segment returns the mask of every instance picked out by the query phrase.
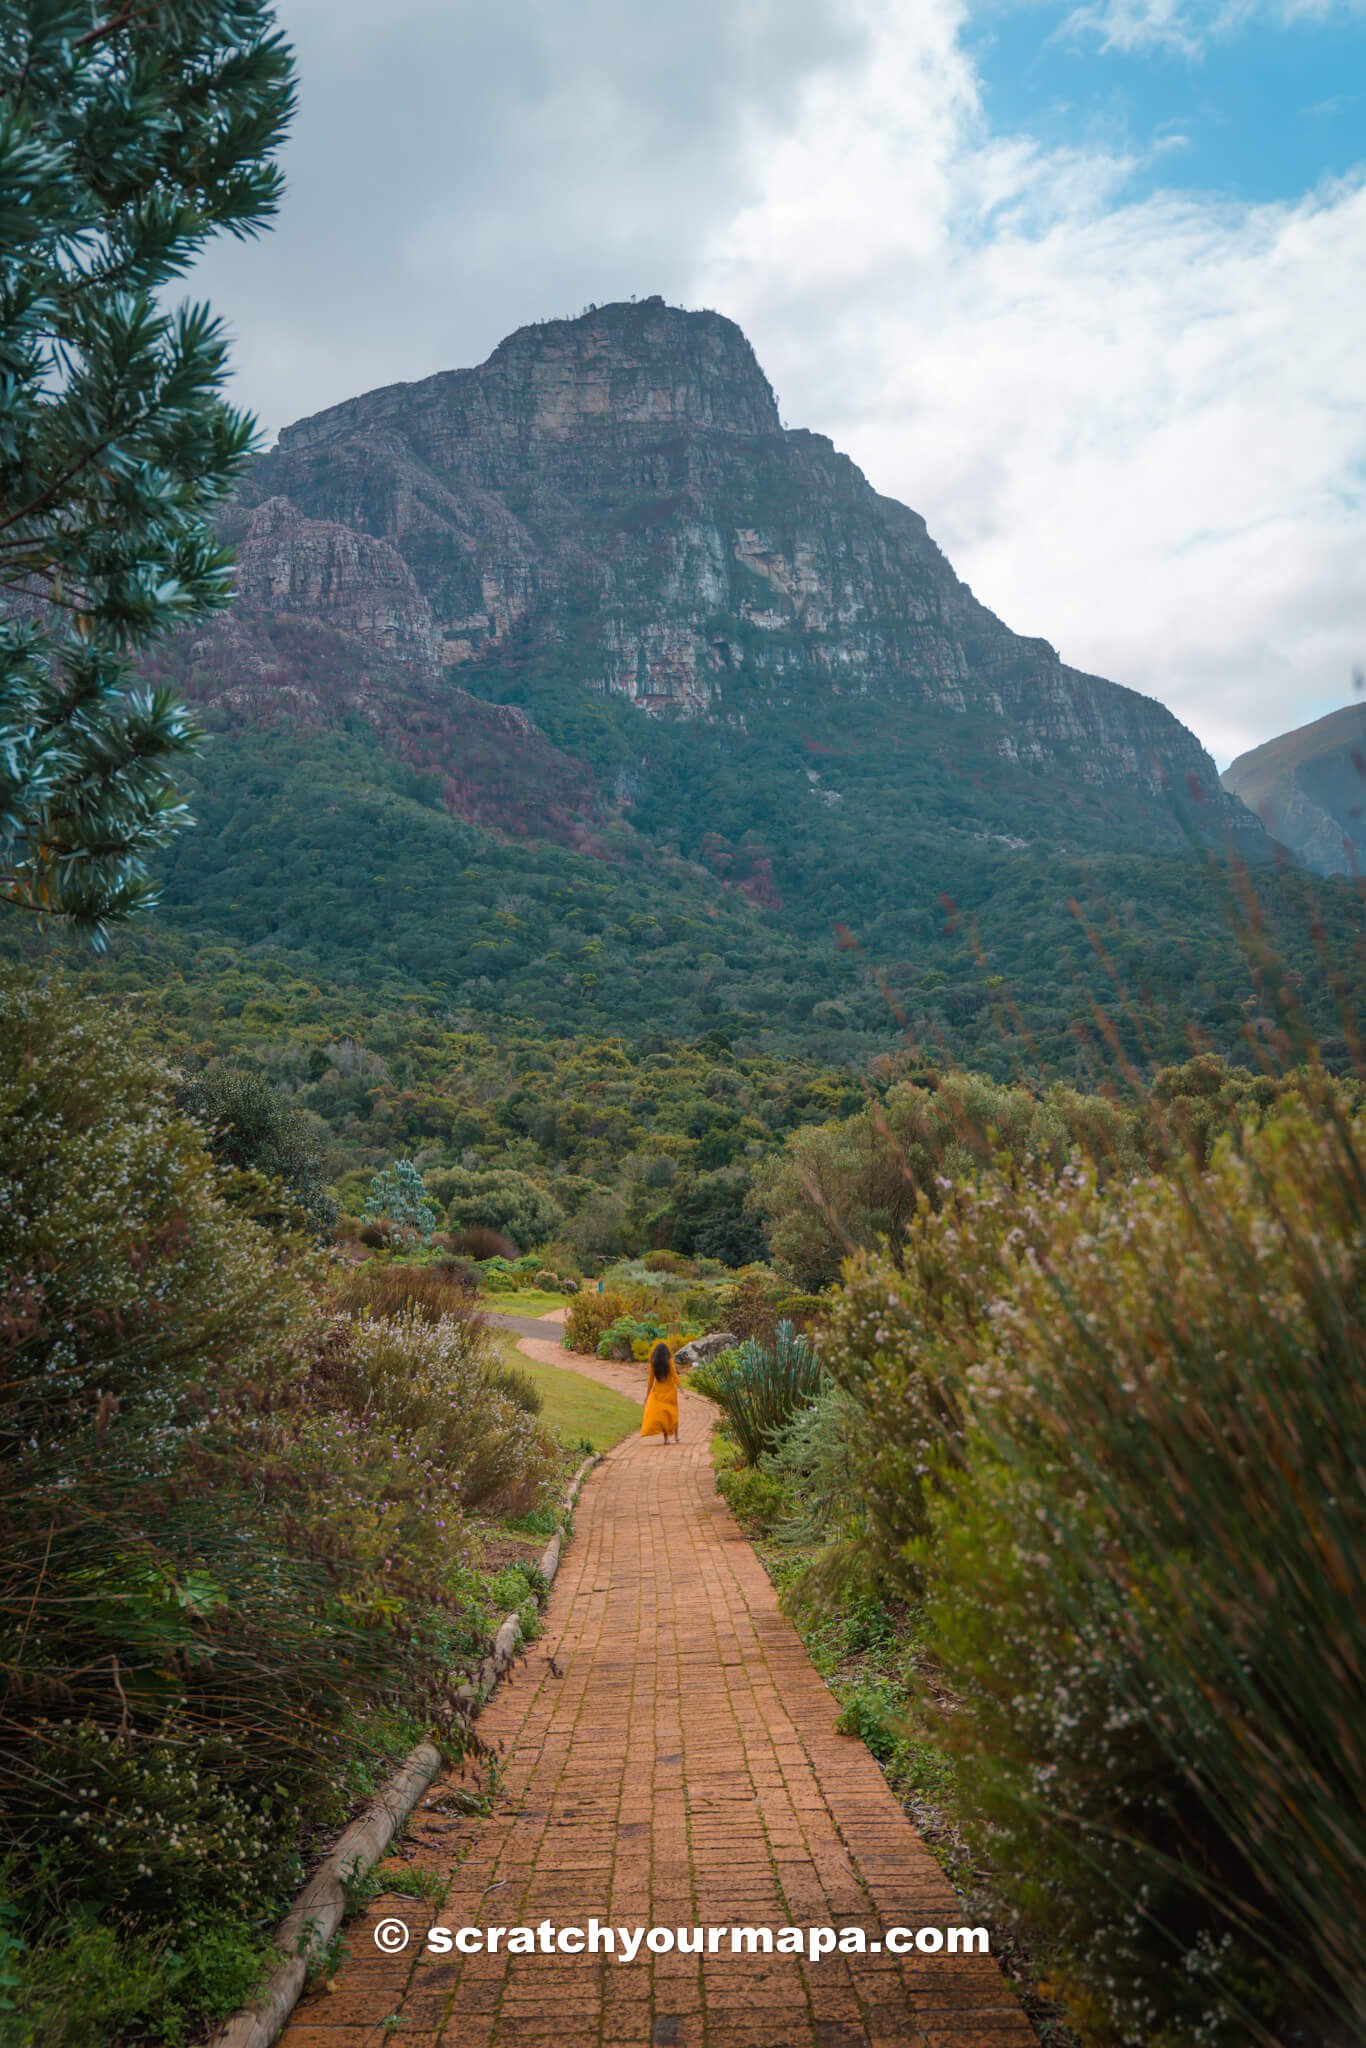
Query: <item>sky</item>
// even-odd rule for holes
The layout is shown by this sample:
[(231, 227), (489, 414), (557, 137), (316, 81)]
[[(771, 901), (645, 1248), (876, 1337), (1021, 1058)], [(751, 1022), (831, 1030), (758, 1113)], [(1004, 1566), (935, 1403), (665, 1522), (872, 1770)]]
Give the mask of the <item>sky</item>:
[(298, 48), (302, 106), (284, 161), (290, 186), (279, 223), (263, 241), (215, 248), (193, 279), (236, 334), (237, 391), (267, 432), (364, 389), (481, 361), (515, 326), (635, 294), (728, 313), (749, 334), (789, 423), (829, 434), (882, 490), (919, 510), (960, 574), (1015, 631), (1047, 637), (1070, 663), (1160, 697), (1225, 764), (1238, 752), (1350, 701), (1366, 637), (1366, 0), (707, 0), (385, 0), (279, 0), (279, 20)]

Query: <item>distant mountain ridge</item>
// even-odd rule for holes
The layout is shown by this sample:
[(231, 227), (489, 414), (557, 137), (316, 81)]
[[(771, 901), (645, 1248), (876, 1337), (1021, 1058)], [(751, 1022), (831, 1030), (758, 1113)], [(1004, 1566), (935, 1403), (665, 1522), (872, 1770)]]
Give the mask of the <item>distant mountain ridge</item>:
[(1322, 874), (1361, 873), (1366, 866), (1366, 702), (1343, 708), (1244, 753), (1223, 773), (1223, 785), (1258, 815), (1272, 836), (1286, 845), (1305, 865)]

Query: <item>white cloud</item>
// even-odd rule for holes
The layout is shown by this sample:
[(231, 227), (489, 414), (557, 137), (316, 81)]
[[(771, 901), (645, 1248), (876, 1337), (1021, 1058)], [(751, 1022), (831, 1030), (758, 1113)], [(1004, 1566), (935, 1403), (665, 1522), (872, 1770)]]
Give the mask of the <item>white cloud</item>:
[(1059, 34), (1094, 38), (1103, 49), (1124, 52), (1162, 48), (1199, 58), (1208, 44), (1259, 18), (1282, 27), (1362, 13), (1364, 0), (1087, 0), (1064, 17)]
[(1359, 566), (1366, 479), (1366, 360), (1350, 309), (1366, 301), (1366, 184), (1357, 179), (1290, 205), (1235, 205), (1173, 192), (1127, 201), (1123, 161), (986, 135), (954, 0), (907, 10), (895, 0), (860, 0), (868, 47), (861, 66), (810, 78), (786, 118), (755, 123), (749, 139), (754, 196), (715, 234), (696, 275), (696, 295), (744, 324), (794, 420), (821, 428), (856, 457), (879, 488), (916, 506), (977, 593), (1018, 630), (1048, 636), (1070, 661), (1162, 696), (1221, 759), (1343, 701), (1366, 647), (1366, 592)]
[(262, 242), (214, 248), (193, 282), (227, 313), (236, 332), (242, 394), (271, 429), (363, 390), (481, 360), (515, 326), (632, 294), (681, 296), (698, 241), (735, 206), (738, 140), (749, 112), (783, 104), (812, 65), (830, 65), (858, 48), (840, 0), (692, 0), (681, 9), (623, 0), (497, 0), (276, 0), (279, 22), (296, 46), (301, 86), (297, 128), (284, 156), (289, 189), (278, 225)]

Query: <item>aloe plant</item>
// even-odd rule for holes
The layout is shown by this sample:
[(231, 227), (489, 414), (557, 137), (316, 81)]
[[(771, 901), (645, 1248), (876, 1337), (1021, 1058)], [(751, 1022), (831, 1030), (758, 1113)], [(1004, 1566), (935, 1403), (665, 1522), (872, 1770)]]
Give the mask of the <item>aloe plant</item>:
[(821, 1389), (823, 1373), (818, 1353), (806, 1338), (798, 1335), (789, 1321), (780, 1322), (771, 1345), (751, 1338), (714, 1363), (710, 1391), (721, 1407), (745, 1460), (756, 1465), (765, 1451), (771, 1449), (792, 1419), (815, 1401)]

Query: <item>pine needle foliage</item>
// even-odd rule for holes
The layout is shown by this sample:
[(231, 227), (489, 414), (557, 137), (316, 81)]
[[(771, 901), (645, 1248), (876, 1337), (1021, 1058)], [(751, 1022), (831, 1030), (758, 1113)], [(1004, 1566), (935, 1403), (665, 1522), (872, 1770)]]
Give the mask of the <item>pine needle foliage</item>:
[(170, 775), (196, 742), (194, 725), (169, 692), (139, 685), (133, 658), (157, 639), (230, 601), (230, 560), (209, 525), (252, 447), (254, 422), (224, 399), (228, 349), (222, 325), (203, 304), (166, 310), (159, 297), (216, 235), (253, 236), (276, 212), (282, 183), (274, 157), (293, 110), (293, 58), (263, 0), (0, 0), (0, 901), (83, 928), (93, 937), (156, 900), (147, 859), (188, 821)]

